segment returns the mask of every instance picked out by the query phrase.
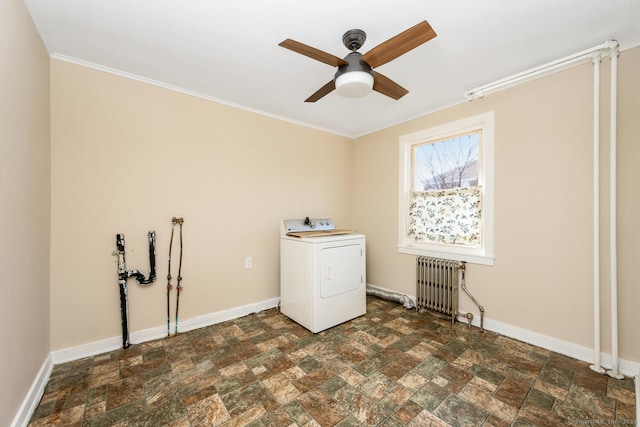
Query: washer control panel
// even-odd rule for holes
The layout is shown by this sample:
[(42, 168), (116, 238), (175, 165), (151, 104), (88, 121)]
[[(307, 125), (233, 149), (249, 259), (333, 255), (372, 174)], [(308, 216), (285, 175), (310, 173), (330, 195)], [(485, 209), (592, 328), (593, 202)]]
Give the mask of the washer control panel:
[(329, 218), (311, 218), (307, 217), (303, 219), (298, 219), (284, 220), (283, 223), (284, 229), (284, 233), (298, 232), (315, 231), (335, 230), (335, 226), (333, 220)]

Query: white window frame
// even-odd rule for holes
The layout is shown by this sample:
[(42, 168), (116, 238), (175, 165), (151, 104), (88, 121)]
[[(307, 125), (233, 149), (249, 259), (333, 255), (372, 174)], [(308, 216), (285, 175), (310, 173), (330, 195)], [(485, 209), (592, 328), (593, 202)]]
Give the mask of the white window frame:
[[(399, 213), (398, 222), (398, 251), (405, 254), (420, 255), (457, 260), (486, 265), (493, 265), (494, 259), (493, 245), (494, 201), (494, 111), (485, 113), (399, 137)], [(482, 189), (481, 245), (472, 248), (447, 244), (420, 242), (416, 242), (408, 238), (408, 208), (412, 182), (412, 147), (427, 142), (445, 140), (466, 133), (478, 131), (482, 131), (481, 148), (478, 171), (479, 175), (479, 184)]]

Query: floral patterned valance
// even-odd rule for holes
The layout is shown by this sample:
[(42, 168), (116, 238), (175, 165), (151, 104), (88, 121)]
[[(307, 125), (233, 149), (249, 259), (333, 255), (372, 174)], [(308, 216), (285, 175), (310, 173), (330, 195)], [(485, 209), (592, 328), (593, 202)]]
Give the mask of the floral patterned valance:
[(465, 246), (478, 246), (480, 242), (481, 212), (481, 187), (466, 187), (422, 192), (411, 192), (409, 202), (408, 237), (418, 242), (451, 244)]

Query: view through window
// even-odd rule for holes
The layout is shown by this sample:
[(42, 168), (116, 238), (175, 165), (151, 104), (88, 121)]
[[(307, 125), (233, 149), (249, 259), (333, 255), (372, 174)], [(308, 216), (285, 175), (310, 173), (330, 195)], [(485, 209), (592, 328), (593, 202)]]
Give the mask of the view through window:
[(479, 257), (481, 263), (492, 263), (492, 174), (493, 114), (489, 113), (401, 137), (400, 227), (399, 248), (400, 252), (460, 259), (465, 260)]
[(443, 244), (474, 246), (480, 245), (482, 212), (481, 205), (481, 189), (479, 185), (478, 173), (480, 130), (468, 134), (426, 143), (414, 145), (412, 150), (413, 190), (410, 195), (408, 236), (414, 240)]
[(440, 141), (415, 145), (413, 149), (414, 180), (413, 185), (413, 191), (441, 190), (459, 187), (472, 187), (478, 185), (478, 168), (480, 132), (475, 132), (459, 136)]

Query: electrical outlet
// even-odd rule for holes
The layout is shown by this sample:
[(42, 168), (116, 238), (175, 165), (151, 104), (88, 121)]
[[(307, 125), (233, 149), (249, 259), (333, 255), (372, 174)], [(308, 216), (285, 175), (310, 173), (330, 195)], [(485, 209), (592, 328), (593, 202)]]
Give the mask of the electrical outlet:
[(251, 269), (252, 267), (252, 257), (246, 257), (245, 260), (245, 268), (247, 269)]

